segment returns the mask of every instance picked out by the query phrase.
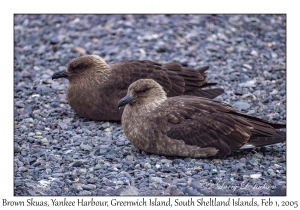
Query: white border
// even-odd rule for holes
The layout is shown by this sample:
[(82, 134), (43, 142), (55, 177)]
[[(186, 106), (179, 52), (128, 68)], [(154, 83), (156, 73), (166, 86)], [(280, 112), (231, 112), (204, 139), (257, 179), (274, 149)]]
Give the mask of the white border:
[[(300, 189), (298, 177), (299, 173), (299, 168), (298, 156), (300, 148), (299, 143), (299, 108), (299, 81), (300, 76), (299, 63), (299, 26), (300, 18), (296, 1), (260, 0), (243, 1), (239, 0), (231, 1), (227, 0), (193, 1), (186, 0), (182, 1), (164, 1), (160, 0), (142, 1), (118, 0), (120, 1), (102, 1), (98, 0), (72, 1), (53, 0), (49, 1), (26, 1), (17, 0), (8, 2), (1, 1), (1, 17), (0, 21), (1, 27), (0, 37), (1, 45), (1, 83), (0, 81), (1, 98), (0, 121), (1, 125), (0, 168), (0, 206), (2, 206), (2, 199), (5, 198), (11, 200), (26, 200), (31, 197), (13, 197), (13, 134), (13, 38), (13, 14), (18, 13), (82, 13), (164, 13), (225, 13), (230, 14), (234, 13), (238, 14), (249, 13), (268, 13), (272, 14), (277, 13), (287, 13), (287, 70), (287, 88), (288, 92), (287, 109), (288, 120), (287, 127), (287, 158), (288, 162), (287, 173), (287, 197), (272, 197), (272, 200), (299, 200), (299, 189)], [(130, 200), (134, 201), (138, 197), (118, 197), (119, 200)], [(49, 197), (35, 197), (36, 200), (46, 200), (50, 203)], [(221, 200), (227, 200), (229, 197), (217, 197)], [(67, 197), (71, 200), (75, 200), (80, 197)], [(113, 197), (104, 197), (105, 200), (109, 200)], [(183, 197), (178, 197), (181, 199), (188, 199)], [(260, 199), (260, 197), (255, 197), (255, 199)], [(243, 198), (242, 199), (247, 200), (250, 198)], [(223, 207), (228, 209), (233, 207)], [(97, 197), (98, 200), (103, 198)], [(98, 209), (102, 207), (94, 207)]]

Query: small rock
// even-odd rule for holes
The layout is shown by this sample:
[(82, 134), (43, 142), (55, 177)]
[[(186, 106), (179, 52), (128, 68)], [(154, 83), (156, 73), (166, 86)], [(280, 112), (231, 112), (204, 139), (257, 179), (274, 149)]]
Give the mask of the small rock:
[(106, 158), (109, 159), (113, 159), (117, 157), (118, 155), (116, 151), (114, 150), (109, 151), (106, 155)]
[(236, 169), (241, 169), (245, 167), (245, 165), (246, 164), (242, 163), (239, 162), (235, 165)]
[(79, 173), (86, 173), (87, 171), (88, 170), (84, 168), (80, 168), (82, 169), (79, 169)]
[(242, 98), (246, 98), (250, 96), (251, 96), (253, 100), (257, 100), (256, 99), (255, 95), (251, 94), (252, 93), (249, 93), (242, 95)]
[(164, 164), (171, 163), (172, 163), (172, 161), (167, 159), (162, 159), (160, 162)]
[(47, 170), (45, 170), (47, 174), (52, 173), (52, 169), (48, 168), (45, 169)]
[(278, 169), (283, 167), (277, 164), (274, 164), (274, 166), (277, 170)]
[(115, 181), (116, 185), (124, 185), (124, 182), (122, 181), (116, 181), (116, 183)]
[(243, 83), (237, 84), (241, 87), (256, 87), (256, 80), (250, 80), (252, 81), (248, 81)]
[(15, 104), (16, 107), (21, 108), (25, 108), (25, 104), (21, 101), (17, 101)]
[(27, 118), (26, 117), (25, 122), (29, 123), (33, 123), (35, 121), (31, 118)]
[(85, 190), (82, 191), (81, 192), (80, 190), (79, 195), (84, 196), (91, 196), (92, 194), (92, 192)]
[(96, 185), (90, 184), (87, 185), (83, 184), (82, 187), (84, 190), (91, 190), (96, 189)]
[(251, 173), (250, 178), (255, 179), (257, 179), (261, 177), (261, 174), (252, 174)]
[(22, 166), (17, 169), (21, 172), (23, 172), (27, 171), (29, 170), (25, 167)]
[(73, 163), (72, 166), (75, 167), (79, 167), (83, 164), (82, 161), (77, 161)]
[(127, 161), (132, 161), (136, 159), (133, 155), (127, 155), (126, 158)]
[(86, 50), (85, 49), (80, 47), (76, 47), (74, 50), (79, 53), (84, 55), (85, 53), (86, 55)]
[(133, 186), (128, 186), (119, 194), (122, 196), (135, 196), (139, 195), (139, 192), (137, 188)]
[(256, 57), (259, 55), (257, 51), (253, 50), (251, 51), (251, 55), (252, 55)]
[(186, 187), (187, 185), (187, 183), (177, 183), (177, 186)]
[(258, 161), (255, 159), (251, 159), (249, 162), (251, 165), (256, 166), (258, 165)]
[(249, 115), (252, 115), (257, 112), (254, 110), (250, 110), (246, 113)]
[(242, 110), (246, 111), (250, 106), (248, 103), (244, 102), (236, 102), (233, 104), (233, 108), (234, 107), (240, 111)]
[(180, 178), (176, 180), (178, 181), (176, 182), (181, 183), (186, 183), (186, 180), (184, 178)]
[(269, 94), (274, 95), (278, 94), (278, 90), (277, 89), (273, 89), (273, 91)]
[(145, 169), (151, 169), (151, 164), (147, 163), (145, 163), (144, 166)]
[(263, 155), (259, 153), (255, 153), (254, 156), (258, 157), (259, 159), (263, 158)]
[(248, 69), (252, 70), (252, 67), (251, 66), (247, 64), (243, 64), (244, 67)]
[(188, 188), (185, 190), (185, 194), (186, 193), (190, 196), (196, 196), (200, 193), (196, 192), (198, 191), (192, 188)]
[(243, 92), (240, 90), (236, 90), (235, 93), (235, 95), (243, 95)]
[(162, 178), (158, 177), (152, 177), (151, 176), (150, 181), (158, 183), (161, 183), (162, 182)]
[(14, 153), (20, 153), (21, 152), (21, 148), (16, 144), (14, 144)]
[(217, 169), (212, 169), (211, 171), (212, 175), (214, 175), (218, 173)]
[(86, 145), (82, 143), (81, 142), (80, 148), (83, 150), (87, 150), (88, 151), (92, 150), (92, 147), (88, 145)]
[(46, 146), (49, 144), (47, 139), (46, 138), (42, 138), (41, 141), (41, 145)]
[(150, 174), (155, 174), (155, 171), (153, 169), (149, 169), (146, 171)]
[(174, 159), (172, 162), (173, 165), (179, 165), (180, 163), (184, 164), (185, 162), (181, 159)]
[(190, 187), (191, 187), (195, 189), (199, 190), (203, 187), (202, 186), (198, 181), (193, 181), (192, 183), (191, 181)]

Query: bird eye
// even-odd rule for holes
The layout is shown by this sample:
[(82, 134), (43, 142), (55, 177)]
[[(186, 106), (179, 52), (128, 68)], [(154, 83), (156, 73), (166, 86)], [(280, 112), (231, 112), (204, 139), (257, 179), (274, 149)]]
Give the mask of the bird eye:
[(80, 65), (79, 64), (78, 69), (82, 70), (84, 67), (84, 65)]
[(82, 63), (81, 63), (76, 66), (75, 67), (76, 70), (82, 70), (86, 68), (86, 65)]
[(147, 92), (148, 89), (143, 89), (144, 90), (140, 91), (144, 93)]

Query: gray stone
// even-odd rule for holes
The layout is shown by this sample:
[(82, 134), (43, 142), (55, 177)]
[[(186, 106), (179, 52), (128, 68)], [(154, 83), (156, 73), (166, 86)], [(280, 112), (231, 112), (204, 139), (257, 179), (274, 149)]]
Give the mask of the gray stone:
[(90, 146), (82, 143), (81, 142), (80, 147), (82, 150), (86, 150), (89, 151), (93, 149), (94, 148)]
[(137, 188), (133, 186), (128, 186), (119, 194), (122, 196), (135, 196), (139, 195), (139, 192)]
[(150, 181), (160, 183), (162, 182), (162, 178), (158, 177), (152, 177), (151, 176)]
[(249, 107), (250, 109), (250, 105), (246, 102), (244, 102), (238, 101), (240, 102), (236, 102), (233, 104), (233, 108), (234, 107), (240, 111), (244, 110), (245, 112)]
[(151, 164), (147, 163), (145, 163), (144, 166), (145, 169), (151, 169)]
[(41, 141), (41, 145), (46, 146), (49, 144), (48, 140), (45, 138), (43, 138), (39, 141)]
[(82, 188), (85, 190), (91, 190), (96, 189), (96, 185), (90, 184), (86, 185), (82, 185)]

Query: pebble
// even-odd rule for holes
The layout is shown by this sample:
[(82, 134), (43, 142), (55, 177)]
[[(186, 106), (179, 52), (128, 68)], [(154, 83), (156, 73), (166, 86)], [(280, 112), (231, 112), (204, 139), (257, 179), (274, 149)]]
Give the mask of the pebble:
[(243, 64), (244, 67), (248, 69), (252, 70), (252, 67), (248, 64)]
[(80, 147), (82, 150), (86, 150), (89, 151), (93, 149), (91, 146), (81, 143)]
[(186, 193), (190, 196), (196, 196), (200, 194), (198, 193), (197, 190), (189, 188), (188, 187), (185, 191), (185, 193)]
[(80, 190), (79, 195), (84, 196), (91, 196), (92, 194), (92, 192), (85, 190), (82, 191), (81, 192)]
[(16, 107), (21, 108), (25, 108), (25, 104), (21, 101), (17, 101), (15, 104)]
[(200, 190), (202, 187), (198, 181), (194, 181), (192, 182), (191, 182), (190, 186), (195, 189)]
[(82, 185), (82, 188), (85, 190), (91, 190), (96, 189), (96, 185), (90, 184), (86, 185)]
[(127, 155), (126, 158), (127, 161), (133, 161), (135, 159), (134, 156), (130, 155)]
[(161, 183), (162, 182), (162, 178), (158, 177), (152, 177), (149, 179), (153, 182)]
[(145, 163), (144, 166), (145, 169), (151, 169), (151, 164), (147, 163)]
[(153, 169), (149, 169), (146, 171), (150, 174), (155, 174), (155, 171)]
[(20, 153), (21, 152), (21, 148), (17, 145), (15, 143), (14, 148), (14, 153)]
[(41, 141), (41, 145), (46, 146), (49, 144), (48, 140), (46, 138), (42, 138)]
[(177, 183), (177, 186), (186, 187), (187, 185), (187, 183)]
[(135, 196), (139, 195), (139, 192), (137, 188), (133, 186), (128, 186), (119, 194), (122, 196)]
[(164, 164), (171, 164), (173, 162), (170, 160), (166, 159), (162, 159), (160, 162)]
[(180, 159), (174, 159), (172, 162), (173, 165), (179, 165), (181, 162), (183, 165), (184, 161), (185, 160)]
[(86, 173), (87, 171), (88, 170), (84, 168), (80, 168), (78, 172), (81, 173)]
[(118, 155), (115, 150), (113, 150), (109, 151), (106, 155), (106, 158), (109, 159), (113, 159), (117, 157)]
[(73, 163), (72, 166), (75, 167), (79, 167), (83, 164), (82, 161), (77, 161)]
[(256, 153), (253, 155), (260, 159), (264, 157), (263, 156), (261, 153)]
[(233, 108), (234, 107), (240, 111), (244, 110), (245, 111), (250, 108), (250, 105), (246, 102), (236, 102), (233, 104)]
[(256, 87), (256, 80), (251, 80), (246, 82), (240, 83), (239, 82), (238, 86), (243, 87)]
[(48, 174), (52, 173), (52, 169), (48, 168), (46, 168), (45, 172)]
[(29, 171), (28, 170), (28, 168), (24, 167), (19, 167), (18, 171), (19, 170), (21, 172)]
[(261, 177), (261, 174), (252, 174), (251, 173), (250, 178), (257, 179)]

